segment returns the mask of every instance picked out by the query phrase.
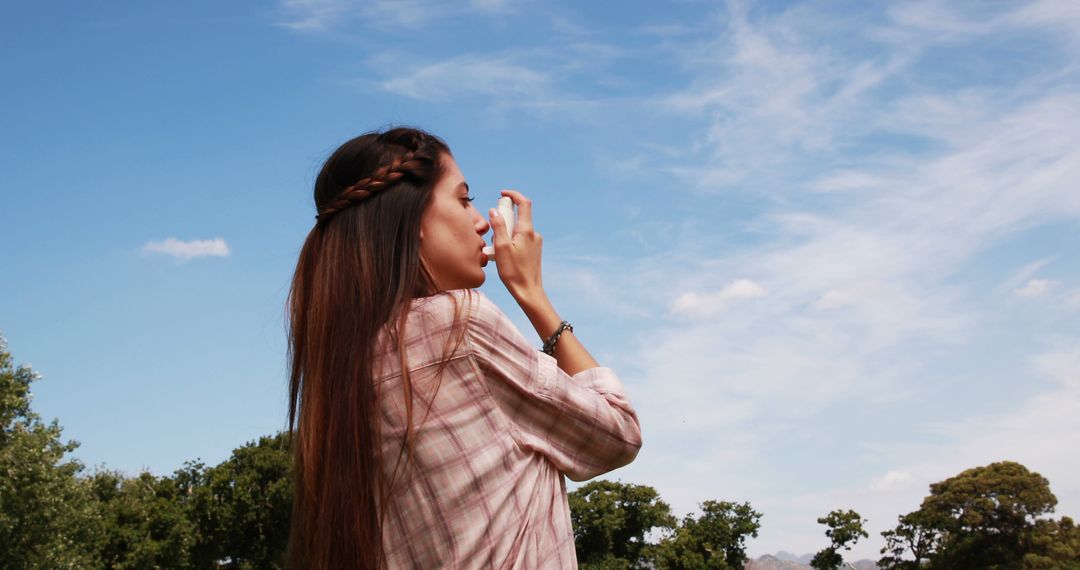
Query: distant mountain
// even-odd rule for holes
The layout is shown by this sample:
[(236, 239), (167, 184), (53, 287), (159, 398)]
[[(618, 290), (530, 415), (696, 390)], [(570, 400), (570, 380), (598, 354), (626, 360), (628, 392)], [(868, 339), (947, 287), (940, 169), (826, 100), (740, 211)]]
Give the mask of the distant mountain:
[(744, 566), (744, 570), (804, 570), (811, 567), (808, 566), (792, 560), (783, 560), (771, 555), (765, 555), (753, 560), (748, 561)]
[[(790, 552), (781, 551), (774, 555), (765, 555), (753, 560), (748, 561), (743, 570), (812, 570), (808, 563), (812, 559), (813, 555), (796, 556)], [(877, 565), (873, 560), (863, 559), (849, 564), (857, 570), (879, 570)]]
[(775, 556), (778, 560), (796, 562), (802, 564), (809, 564), (813, 557), (813, 554), (804, 554), (800, 556), (786, 551), (779, 551)]

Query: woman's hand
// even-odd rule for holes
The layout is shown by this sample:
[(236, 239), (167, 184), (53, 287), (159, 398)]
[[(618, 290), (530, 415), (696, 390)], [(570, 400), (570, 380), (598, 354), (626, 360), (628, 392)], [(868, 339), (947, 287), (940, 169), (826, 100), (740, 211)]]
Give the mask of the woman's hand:
[[(510, 198), (517, 207), (517, 217), (513, 236), (507, 235), (505, 221), (494, 208), (489, 210), (490, 223), (493, 230), (493, 243), (495, 247), (495, 260), (500, 278), (528, 317), (541, 340), (546, 340), (559, 328), (561, 318), (552, 305), (543, 289), (541, 275), (541, 261), (542, 237), (533, 228), (531, 201), (517, 191), (503, 190), (501, 194)], [(563, 332), (553, 352), (559, 367), (569, 375), (599, 366), (571, 330)]]
[(519, 192), (511, 190), (503, 190), (500, 195), (509, 197), (517, 207), (517, 216), (513, 236), (507, 235), (505, 221), (494, 207), (489, 210), (489, 218), (493, 233), (492, 241), (495, 248), (495, 260), (499, 276), (511, 294), (520, 305), (537, 301), (544, 297), (541, 273), (542, 236), (533, 229), (531, 201)]

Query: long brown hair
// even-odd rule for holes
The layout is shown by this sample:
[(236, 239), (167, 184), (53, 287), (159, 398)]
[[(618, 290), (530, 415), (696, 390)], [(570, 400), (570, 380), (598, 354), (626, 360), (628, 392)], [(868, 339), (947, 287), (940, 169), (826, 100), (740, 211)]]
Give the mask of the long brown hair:
[[(373, 358), (380, 331), (392, 322), (389, 332), (401, 360), (408, 427), (404, 445), (412, 455), (412, 398), (404, 347), (404, 327), (412, 299), (437, 293), (435, 282), (420, 257), (420, 224), (434, 187), (444, 173), (443, 157), (451, 154), (445, 142), (430, 134), (413, 128), (395, 128), (387, 131), (364, 134), (341, 145), (325, 162), (315, 182), (314, 198), (318, 213), (316, 225), (308, 235), (301, 250), (288, 299), (288, 353), (290, 381), (289, 431), (292, 435), (294, 496), (287, 566), (294, 569), (380, 568), (383, 562), (382, 515), (398, 464), (390, 481), (384, 477), (379, 424), (380, 415)], [(455, 301), (455, 325), (457, 344), (464, 334), (460, 307)]]

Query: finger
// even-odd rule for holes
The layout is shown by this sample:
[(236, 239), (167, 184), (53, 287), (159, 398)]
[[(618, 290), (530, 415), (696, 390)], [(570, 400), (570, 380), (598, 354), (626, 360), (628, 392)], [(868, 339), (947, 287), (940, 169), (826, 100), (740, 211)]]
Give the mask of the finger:
[(501, 195), (510, 197), (513, 202), (517, 207), (517, 218), (515, 227), (515, 231), (529, 231), (533, 230), (532, 210), (532, 203), (526, 196), (519, 192), (514, 190), (502, 190)]
[(508, 245), (511, 239), (506, 230), (506, 224), (504, 219), (498, 212), (497, 208), (491, 208), (489, 211), (489, 218), (492, 231), (492, 243), (497, 253), (501, 246)]

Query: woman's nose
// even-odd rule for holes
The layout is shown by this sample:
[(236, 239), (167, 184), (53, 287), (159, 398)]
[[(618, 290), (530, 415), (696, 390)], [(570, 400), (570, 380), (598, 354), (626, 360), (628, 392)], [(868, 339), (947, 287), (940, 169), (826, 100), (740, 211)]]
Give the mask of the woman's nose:
[(490, 229), (490, 223), (482, 215), (478, 215), (477, 223), (476, 223), (475, 227), (478, 234), (483, 235), (487, 233)]

